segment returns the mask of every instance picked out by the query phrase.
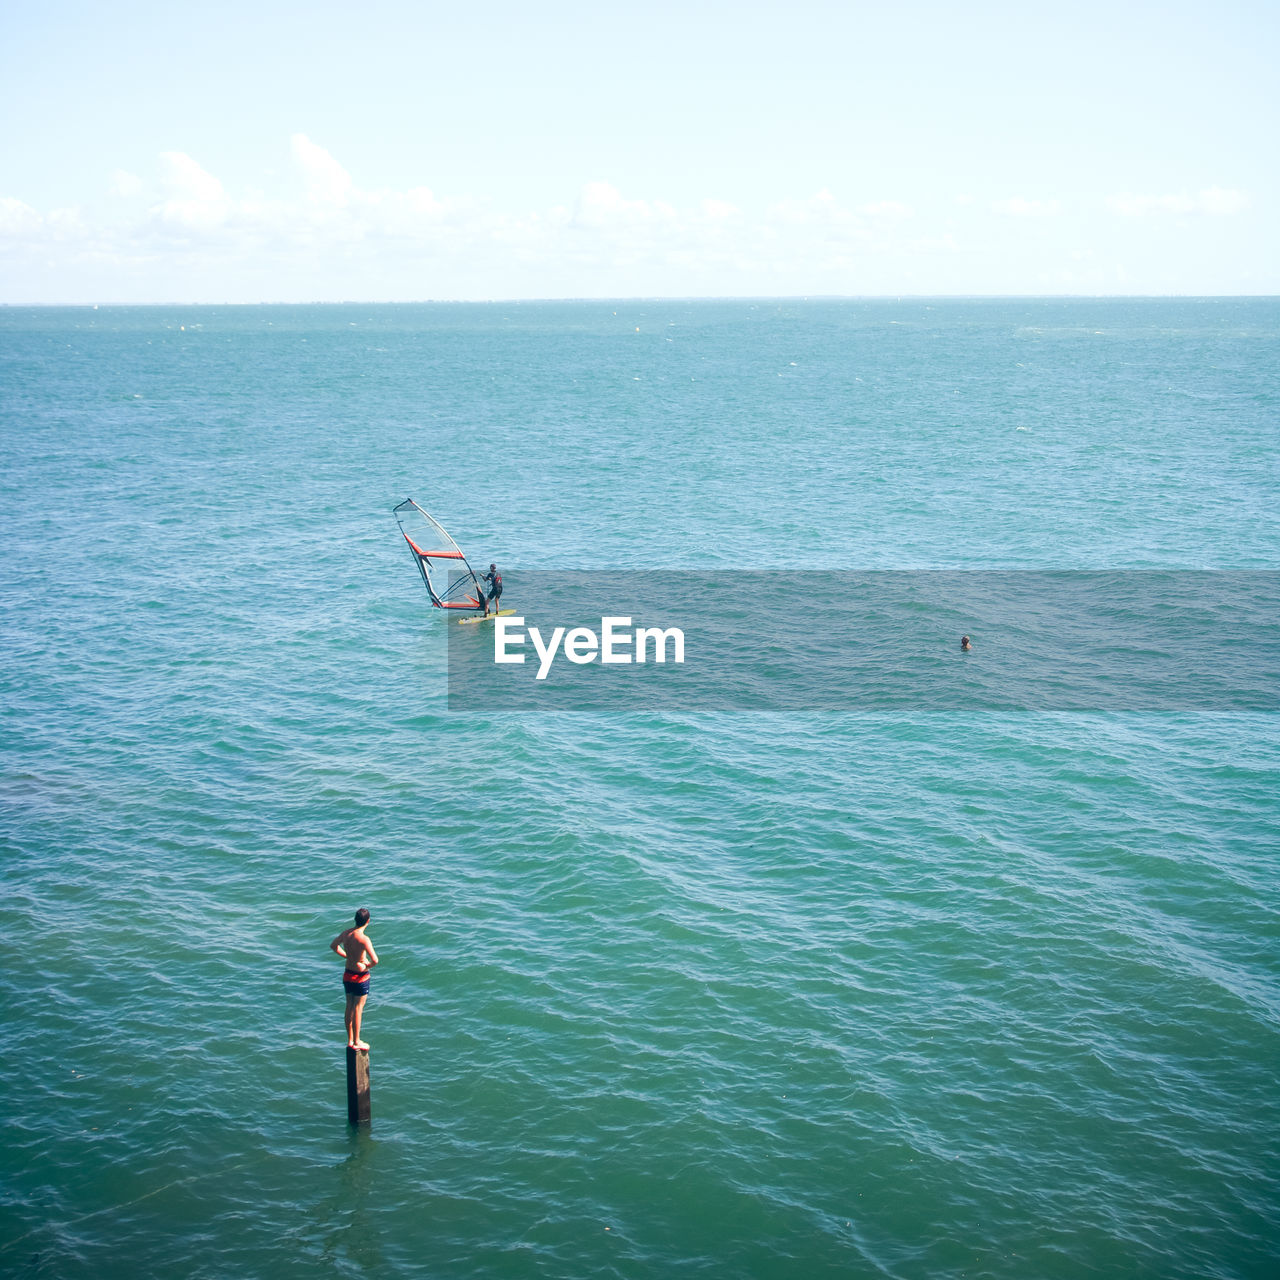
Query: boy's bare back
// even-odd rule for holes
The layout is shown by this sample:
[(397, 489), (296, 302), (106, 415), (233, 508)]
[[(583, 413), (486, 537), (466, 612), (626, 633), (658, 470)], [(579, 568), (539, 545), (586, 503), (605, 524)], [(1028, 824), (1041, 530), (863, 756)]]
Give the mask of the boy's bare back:
[(344, 957), (348, 969), (354, 972), (362, 972), (378, 963), (376, 952), (360, 925), (341, 932), (331, 945), (331, 949)]

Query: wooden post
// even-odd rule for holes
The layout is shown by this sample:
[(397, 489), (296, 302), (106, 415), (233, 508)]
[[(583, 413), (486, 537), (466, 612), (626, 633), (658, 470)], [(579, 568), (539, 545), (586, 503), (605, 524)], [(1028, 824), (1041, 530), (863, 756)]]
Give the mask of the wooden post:
[(369, 1062), (368, 1050), (358, 1050), (347, 1046), (347, 1091), (349, 1123), (353, 1125), (369, 1125), (371, 1120)]

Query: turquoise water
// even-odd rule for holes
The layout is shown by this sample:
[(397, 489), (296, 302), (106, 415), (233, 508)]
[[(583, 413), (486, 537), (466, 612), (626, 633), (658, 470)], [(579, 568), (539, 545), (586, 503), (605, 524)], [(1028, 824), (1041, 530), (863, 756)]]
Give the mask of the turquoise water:
[[(523, 569), (1280, 568), (1280, 302), (1190, 300), (563, 304), (0, 311), (0, 428), (4, 439), (0, 792), (8, 1100), (0, 1165), (0, 1271), (23, 1276), (418, 1274), (434, 1277), (1271, 1276), (1280, 1260), (1280, 724), (1269, 714), (450, 714), (443, 637), (389, 511), (410, 494), (439, 515), (477, 560)], [(361, 903), (382, 958), (369, 1004), (374, 1126), (346, 1128), (339, 967), (325, 946)]]

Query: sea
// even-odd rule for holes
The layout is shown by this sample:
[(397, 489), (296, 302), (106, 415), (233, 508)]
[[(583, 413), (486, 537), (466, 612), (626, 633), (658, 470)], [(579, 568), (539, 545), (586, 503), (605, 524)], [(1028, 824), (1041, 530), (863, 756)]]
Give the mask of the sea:
[[(700, 704), (540, 709), (448, 697), (448, 617), (431, 605), (391, 510), (410, 496), (440, 520), (476, 564), (498, 563), (515, 604), (521, 573), (982, 571), (1247, 572), (1280, 570), (1280, 302), (1274, 299), (901, 299), (0, 308), (0, 901), (5, 1099), (0, 1125), (0, 1274), (27, 1278), (411, 1276), (465, 1280), (1270, 1278), (1280, 1273), (1280, 720), (1265, 709), (820, 705), (780, 711)], [(364, 905), (380, 960), (367, 1006), (372, 1124), (347, 1124), (341, 965), (328, 944)], [(824, 616), (820, 587), (742, 596), (743, 609)], [(975, 627), (974, 669), (1000, 638)]]

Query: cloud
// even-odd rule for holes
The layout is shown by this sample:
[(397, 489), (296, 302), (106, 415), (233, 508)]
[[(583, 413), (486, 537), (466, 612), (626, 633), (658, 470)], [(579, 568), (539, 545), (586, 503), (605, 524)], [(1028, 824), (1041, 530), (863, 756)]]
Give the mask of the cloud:
[(702, 216), (709, 221), (717, 222), (736, 218), (741, 216), (741, 210), (732, 204), (719, 200), (707, 198), (701, 201), (700, 208)]
[(303, 133), (292, 135), (291, 144), (295, 164), (304, 178), (309, 199), (316, 204), (343, 207), (349, 202), (354, 186), (351, 175), (327, 150), (313, 142)]
[(1192, 210), (1195, 204), (1189, 197), (1172, 195), (1160, 196), (1144, 196), (1128, 194), (1107, 197), (1107, 204), (1114, 211), (1124, 216), (1133, 217), (1140, 217), (1159, 212), (1168, 213), (1184, 213)]
[(913, 217), (913, 211), (910, 207), (898, 202), (885, 200), (860, 206), (858, 212), (872, 218), (889, 219), (896, 220)]
[(1016, 217), (1041, 217), (1057, 215), (1060, 208), (1058, 200), (1040, 201), (1015, 197), (1009, 199), (994, 201), (990, 207), (991, 211), (1000, 215)]
[(770, 206), (766, 214), (768, 221), (792, 225), (823, 224), (845, 224), (853, 221), (853, 213), (841, 207), (828, 189), (823, 188), (806, 200), (783, 200)]
[(909, 247), (913, 252), (928, 254), (953, 254), (961, 252), (961, 246), (956, 242), (952, 233), (948, 232), (939, 237), (930, 237), (919, 239), (909, 242)]
[(406, 207), (413, 213), (431, 217), (438, 216), (444, 212), (447, 206), (436, 199), (429, 188), (422, 186), (410, 189), (404, 196)]
[[(164, 151), (150, 177), (116, 169), (86, 225), (77, 210), (39, 211), (11, 197), (0, 203), (0, 233), (12, 244), (59, 244), (62, 260), (148, 264), (148, 271), (197, 266), (214, 278), (221, 269), (255, 266), (266, 278), (287, 274), (293, 265), (314, 275), (318, 263), (352, 277), (361, 269), (392, 276), (411, 269), (428, 278), (492, 278), (500, 290), (504, 274), (521, 270), (552, 280), (559, 274), (587, 271), (601, 278), (624, 269), (668, 271), (670, 280), (707, 274), (713, 269), (784, 276), (791, 261), (800, 261), (821, 281), (824, 271), (862, 261), (872, 245), (890, 245), (896, 222), (913, 215), (910, 207), (891, 200), (847, 208), (825, 187), (806, 199), (782, 200), (762, 212), (747, 213), (727, 200), (708, 196), (683, 206), (625, 191), (603, 177), (583, 184), (572, 201), (543, 209), (497, 210), (485, 199), (444, 195), (423, 184), (400, 188), (362, 189), (337, 158), (303, 132), (289, 137), (289, 154), (299, 186), (269, 194), (250, 189), (233, 190), (186, 151)], [(107, 193), (141, 200), (145, 217), (106, 202)]]
[[(32, 207), (12, 191), (0, 197), (0, 247), (5, 263), (5, 298), (47, 298), (56, 278), (62, 297), (205, 298), (614, 296), (647, 293), (844, 293), (1005, 289), (1023, 279), (990, 246), (950, 230), (959, 206), (1033, 222), (1003, 224), (1051, 244), (1053, 231), (1070, 231), (1057, 199), (940, 196), (936, 207), (883, 198), (848, 204), (826, 187), (766, 205), (737, 205), (722, 197), (696, 193), (676, 205), (602, 176), (533, 208), (442, 190), (413, 176), (397, 187), (362, 187), (334, 154), (302, 132), (280, 137), (273, 186), (254, 189), (255, 175), (216, 174), (186, 152), (169, 150), (135, 173), (115, 169), (79, 208)], [(1195, 194), (1112, 196), (1107, 206), (1126, 217), (1198, 214), (1206, 238), (1219, 218), (1250, 207), (1245, 192), (1213, 186)], [(1099, 242), (1097, 262), (1074, 262), (1066, 255), (1076, 242), (1060, 245), (1062, 262), (1078, 271), (1098, 270), (1105, 254), (1124, 249), (1123, 221), (1109, 221), (1116, 251)]]
[(1107, 197), (1107, 204), (1114, 212), (1127, 217), (1140, 217), (1163, 214), (1194, 214), (1199, 213), (1218, 216), (1231, 215), (1249, 208), (1251, 203), (1247, 194), (1240, 190), (1211, 187), (1203, 190), (1193, 196), (1185, 193), (1173, 195), (1145, 195), (1123, 194)]
[(39, 232), (44, 225), (44, 218), (36, 209), (15, 198), (7, 197), (0, 197), (0, 234), (8, 238), (18, 239), (27, 237)]
[(152, 213), (163, 225), (178, 231), (209, 232), (224, 223), (230, 210), (230, 203), (221, 182), (183, 152), (165, 152), (160, 155), (165, 168), (163, 182), (169, 197), (153, 208)]
[(129, 197), (139, 194), (143, 188), (142, 179), (131, 173), (117, 168), (111, 175), (110, 188), (112, 194), (120, 196)]
[(180, 152), (163, 152), (160, 157), (167, 167), (166, 182), (170, 190), (179, 197), (201, 203), (213, 203), (225, 201), (226, 194), (220, 181), (205, 170), (189, 156)]
[(589, 227), (615, 226), (622, 224), (648, 223), (656, 218), (671, 218), (675, 210), (667, 203), (625, 199), (619, 189), (606, 181), (594, 181), (585, 184), (580, 190), (573, 215), (573, 224)]
[(473, 207), (471, 202), (440, 200), (427, 186), (417, 186), (405, 191), (386, 189), (362, 191), (354, 187), (350, 190), (348, 203), (325, 211), (314, 209), (308, 211), (313, 228), (318, 232), (327, 229), (335, 235), (400, 237), (409, 239), (429, 237), (447, 226), (459, 226)]
[(52, 209), (45, 221), (55, 238), (61, 240), (72, 240), (84, 236), (88, 230), (77, 207)]
[[(150, 207), (150, 227), (161, 235), (182, 240), (220, 241), (228, 248), (249, 252), (268, 242), (279, 247), (355, 244), (365, 240), (427, 239), (446, 222), (459, 223), (473, 202), (440, 200), (429, 187), (420, 185), (404, 190), (360, 190), (346, 169), (327, 151), (302, 133), (289, 139), (292, 158), (303, 185), (302, 197), (270, 199), (255, 191), (233, 197), (219, 179), (184, 152), (161, 153), (160, 200)], [(111, 188), (116, 193), (146, 190), (142, 180), (118, 170), (112, 177)]]

